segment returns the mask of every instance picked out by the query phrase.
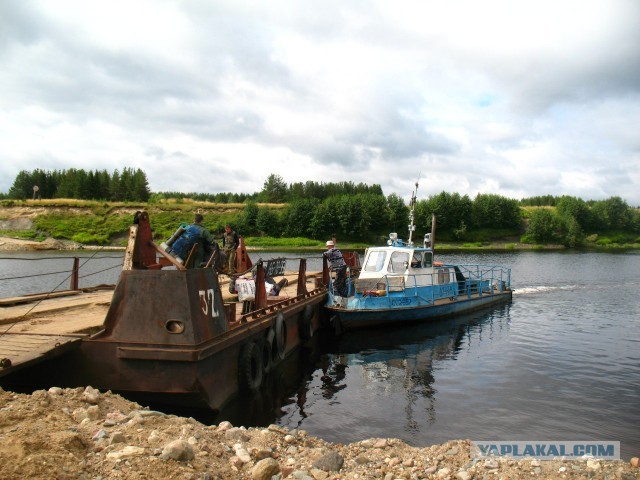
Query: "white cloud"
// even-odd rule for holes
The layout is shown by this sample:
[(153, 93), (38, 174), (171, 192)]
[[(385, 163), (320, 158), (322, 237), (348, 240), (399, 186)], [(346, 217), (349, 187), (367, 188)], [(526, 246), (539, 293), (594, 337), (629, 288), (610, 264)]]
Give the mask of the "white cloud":
[(148, 175), (152, 190), (257, 192), (270, 172), (279, 174), (288, 182), (311, 180), (380, 183), (387, 194), (394, 192), (407, 198), (420, 172), (422, 196), (445, 190), (473, 196), (480, 191), (518, 197), (546, 194), (572, 194), (587, 199), (617, 195), (639, 205), (640, 143), (636, 128), (640, 121), (640, 4), (632, 0), (532, 1), (485, 0), (369, 2), (301, 2), (99, 1), (64, 0), (1, 2), (0, 11), (0, 191), (7, 191), (19, 170), (81, 168), (89, 169), (142, 168)]

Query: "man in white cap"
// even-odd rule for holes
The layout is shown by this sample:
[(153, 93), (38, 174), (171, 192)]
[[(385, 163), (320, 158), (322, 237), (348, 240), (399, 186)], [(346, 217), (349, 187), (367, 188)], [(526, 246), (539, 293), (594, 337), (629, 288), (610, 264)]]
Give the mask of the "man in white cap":
[(344, 297), (348, 296), (348, 291), (346, 281), (346, 264), (342, 254), (339, 249), (335, 248), (335, 243), (330, 239), (326, 244), (327, 251), (323, 254), (329, 263), (331, 270), (335, 272), (334, 291), (337, 295)]

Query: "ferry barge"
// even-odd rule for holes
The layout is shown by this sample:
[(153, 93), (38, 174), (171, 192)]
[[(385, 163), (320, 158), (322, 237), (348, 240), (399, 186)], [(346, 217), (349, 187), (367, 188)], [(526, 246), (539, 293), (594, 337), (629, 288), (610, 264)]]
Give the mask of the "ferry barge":
[[(138, 398), (149, 398), (157, 402), (167, 402), (221, 409), (237, 392), (256, 392), (262, 384), (266, 374), (298, 347), (309, 340), (320, 326), (320, 310), (327, 297), (327, 288), (318, 281), (308, 288), (305, 260), (301, 258), (297, 273), (285, 273), (285, 261), (258, 262), (252, 269), (256, 297), (243, 303), (224, 301), (219, 277), (213, 266), (215, 258), (211, 258), (205, 268), (187, 268), (189, 260), (182, 264), (153, 242), (148, 213), (142, 212), (131, 227), (122, 270), (102, 327), (96, 334), (82, 337), (64, 352), (55, 363), (43, 362), (11, 375), (11, 359), (0, 374), (3, 382), (34, 380), (36, 376), (44, 377), (49, 384), (63, 386), (91, 385), (96, 388), (115, 391)], [(264, 279), (279, 275), (293, 278), (278, 296), (267, 297)]]

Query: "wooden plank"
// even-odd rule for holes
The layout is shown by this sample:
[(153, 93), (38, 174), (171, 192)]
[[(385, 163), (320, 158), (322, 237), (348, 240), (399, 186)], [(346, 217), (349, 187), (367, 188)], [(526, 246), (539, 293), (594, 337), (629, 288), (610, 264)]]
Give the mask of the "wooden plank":
[(0, 299), (0, 307), (4, 307), (9, 306), (26, 303), (53, 298), (57, 298), (71, 296), (80, 294), (83, 291), (79, 290), (66, 290), (64, 291), (57, 291), (48, 293), (44, 293), (14, 297), (9, 297)]
[(103, 290), (69, 297), (50, 298), (37, 303), (29, 304), (22, 304), (0, 308), (0, 334), (5, 331), (13, 333), (20, 332), (56, 334), (62, 335), (70, 333), (85, 332), (94, 327), (102, 325), (113, 294), (111, 290)]
[(82, 340), (82, 336), (72, 336), (40, 335), (34, 334), (24, 335), (6, 333), (0, 337), (0, 377), (8, 375), (27, 366), (39, 363), (62, 354), (74, 348), (78, 348)]

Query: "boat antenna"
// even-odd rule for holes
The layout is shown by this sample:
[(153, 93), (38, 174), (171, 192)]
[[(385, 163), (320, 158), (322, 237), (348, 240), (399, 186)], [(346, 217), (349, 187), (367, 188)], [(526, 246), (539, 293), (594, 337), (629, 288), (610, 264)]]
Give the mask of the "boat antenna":
[(409, 215), (410, 223), (408, 227), (409, 229), (408, 245), (411, 246), (413, 245), (412, 237), (415, 230), (414, 217), (414, 212), (416, 201), (416, 196), (419, 185), (420, 173), (418, 179), (415, 183), (415, 188), (412, 195), (410, 202), (410, 211)]

